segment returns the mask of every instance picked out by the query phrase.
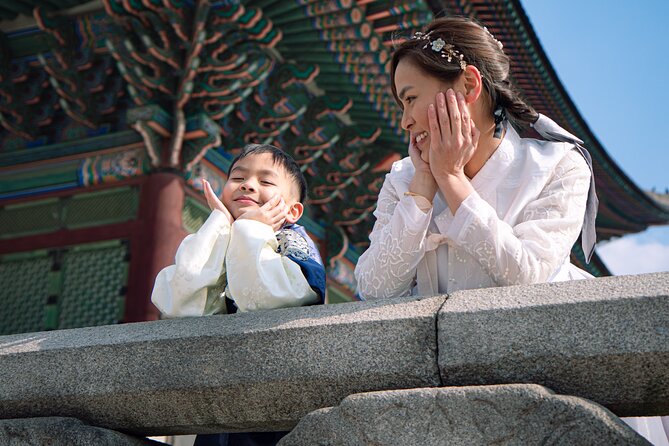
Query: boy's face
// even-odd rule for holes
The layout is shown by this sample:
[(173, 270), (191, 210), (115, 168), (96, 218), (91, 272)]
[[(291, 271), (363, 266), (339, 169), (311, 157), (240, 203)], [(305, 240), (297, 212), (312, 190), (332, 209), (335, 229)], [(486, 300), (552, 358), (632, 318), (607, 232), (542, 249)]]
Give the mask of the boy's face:
[(235, 164), (223, 189), (221, 198), (223, 203), (235, 219), (247, 211), (258, 208), (264, 204), (276, 195), (281, 195), (288, 207), (294, 206), (299, 196), (298, 187), (295, 181), (281, 165), (275, 163), (271, 153), (260, 153), (244, 157)]

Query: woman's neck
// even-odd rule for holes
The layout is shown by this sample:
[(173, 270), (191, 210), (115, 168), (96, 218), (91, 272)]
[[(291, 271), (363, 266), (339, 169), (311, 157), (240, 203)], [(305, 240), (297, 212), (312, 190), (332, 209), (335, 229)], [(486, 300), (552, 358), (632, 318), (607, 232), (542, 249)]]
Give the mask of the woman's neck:
[(477, 147), (477, 148), (471, 160), (466, 165), (464, 169), (465, 175), (470, 179), (474, 177), (497, 149), (505, 135), (505, 130), (500, 138), (494, 138), (495, 123), (492, 118), (484, 118), (479, 120), (475, 121), (476, 127), (481, 133)]

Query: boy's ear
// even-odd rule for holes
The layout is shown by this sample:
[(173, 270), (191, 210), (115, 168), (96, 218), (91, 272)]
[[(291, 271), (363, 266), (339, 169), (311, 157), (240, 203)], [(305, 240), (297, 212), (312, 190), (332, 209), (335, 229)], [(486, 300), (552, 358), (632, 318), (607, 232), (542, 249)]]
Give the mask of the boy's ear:
[(286, 218), (286, 222), (293, 224), (297, 222), (301, 217), (303, 213), (304, 209), (303, 203), (296, 202), (289, 206), (288, 214)]

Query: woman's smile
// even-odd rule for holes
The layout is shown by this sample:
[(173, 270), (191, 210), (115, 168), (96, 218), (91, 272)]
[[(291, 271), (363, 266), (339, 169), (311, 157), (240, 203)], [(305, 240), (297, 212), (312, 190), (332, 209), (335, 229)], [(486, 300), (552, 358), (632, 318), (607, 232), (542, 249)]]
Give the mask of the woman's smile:
[(415, 140), (416, 144), (418, 144), (420, 143), (429, 136), (427, 132), (425, 131), (416, 136)]

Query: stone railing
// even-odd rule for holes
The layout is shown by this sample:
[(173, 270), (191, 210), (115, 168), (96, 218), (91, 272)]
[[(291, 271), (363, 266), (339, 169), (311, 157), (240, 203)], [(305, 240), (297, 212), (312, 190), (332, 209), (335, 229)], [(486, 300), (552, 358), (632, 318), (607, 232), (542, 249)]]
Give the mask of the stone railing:
[(601, 439), (604, 432), (620, 444), (644, 444), (644, 440), (614, 416), (669, 415), (669, 272), (571, 282), (462, 291), (448, 297), (406, 298), (229, 315), (44, 332), (0, 337), (0, 441), (9, 428), (23, 432), (54, 431), (53, 417), (64, 417), (82, 428), (125, 432), (106, 444), (143, 444), (136, 436), (254, 430), (287, 430), (299, 425), (281, 444), (314, 444), (316, 437), (325, 444), (432, 444), (478, 444), (509, 437), (511, 444), (533, 443), (533, 439), (561, 435), (559, 445), (591, 433)]

